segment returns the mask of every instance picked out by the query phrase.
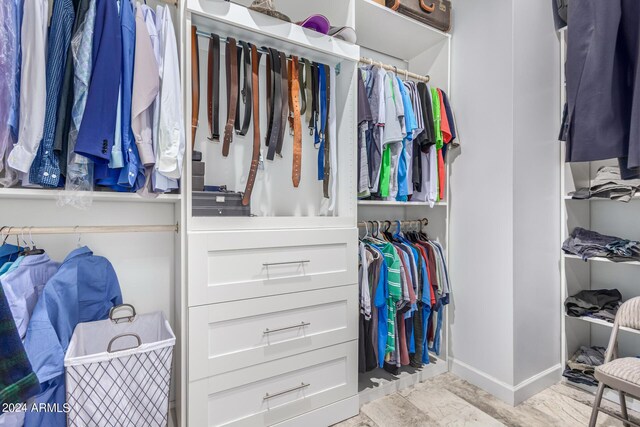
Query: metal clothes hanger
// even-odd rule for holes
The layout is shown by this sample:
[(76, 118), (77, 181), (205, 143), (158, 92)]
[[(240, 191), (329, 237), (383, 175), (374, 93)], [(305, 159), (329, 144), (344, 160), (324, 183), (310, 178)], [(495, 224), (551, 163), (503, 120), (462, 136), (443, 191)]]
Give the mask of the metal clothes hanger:
[(32, 234), (31, 230), (32, 231), (33, 227), (29, 227), (29, 237), (31, 242), (32, 248), (26, 251), (25, 256), (36, 255), (41, 255), (45, 253), (45, 251), (37, 248), (35, 242), (33, 241)]

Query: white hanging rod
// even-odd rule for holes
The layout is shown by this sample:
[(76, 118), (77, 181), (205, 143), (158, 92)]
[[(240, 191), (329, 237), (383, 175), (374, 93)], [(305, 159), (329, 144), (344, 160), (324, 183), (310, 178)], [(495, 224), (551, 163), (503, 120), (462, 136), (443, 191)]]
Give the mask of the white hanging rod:
[(378, 61), (374, 61), (372, 58), (361, 57), (359, 61), (361, 63), (378, 66), (383, 69), (390, 71), (394, 71), (396, 74), (405, 76), (405, 79), (411, 78), (411, 79), (427, 83), (430, 81), (430, 76), (425, 74), (425, 76), (413, 73), (406, 70), (398, 69), (397, 67), (390, 65)]
[[(400, 226), (407, 226), (416, 225), (427, 226), (429, 222), (428, 218), (424, 218), (419, 220), (404, 220), (400, 221)], [(358, 227), (368, 227), (372, 223), (382, 223), (380, 224), (390, 223), (393, 227), (398, 221), (396, 220), (373, 220), (367, 221), (358, 222)]]
[(19, 235), (26, 236), (34, 234), (38, 235), (67, 234), (94, 234), (117, 233), (139, 233), (162, 232), (179, 232), (179, 227), (177, 223), (173, 225), (143, 225), (121, 226), (76, 226), (54, 227), (36, 227), (24, 226), (20, 227), (10, 226), (0, 227), (0, 236), (4, 236)]

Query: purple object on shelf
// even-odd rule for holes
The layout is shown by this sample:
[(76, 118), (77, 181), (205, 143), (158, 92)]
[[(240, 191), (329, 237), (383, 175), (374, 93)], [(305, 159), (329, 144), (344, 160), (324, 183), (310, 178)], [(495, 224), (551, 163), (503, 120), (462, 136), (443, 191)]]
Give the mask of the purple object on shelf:
[(298, 22), (298, 25), (313, 30), (322, 34), (328, 34), (330, 27), (330, 23), (328, 19), (324, 15), (316, 14), (317, 15), (312, 15), (303, 21)]

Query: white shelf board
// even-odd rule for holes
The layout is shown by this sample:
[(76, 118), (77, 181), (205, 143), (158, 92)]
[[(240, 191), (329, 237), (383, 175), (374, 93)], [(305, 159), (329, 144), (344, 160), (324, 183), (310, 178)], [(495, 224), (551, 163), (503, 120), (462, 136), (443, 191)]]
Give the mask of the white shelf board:
[(360, 405), (367, 403), (407, 388), (434, 377), (448, 372), (447, 362), (443, 360), (430, 355), (431, 363), (420, 369), (409, 367), (402, 367), (399, 375), (395, 376), (382, 369), (377, 368), (372, 371), (359, 375), (359, 385), (358, 383)]
[[(359, 200), (358, 203), (359, 206), (403, 206), (407, 207), (410, 206), (431, 207), (429, 202), (404, 202), (394, 201), (372, 200)], [(447, 207), (447, 202), (438, 202), (432, 207)]]
[[(565, 200), (581, 202), (597, 201), (610, 202), (620, 203), (624, 204), (628, 202), (623, 202), (606, 198), (595, 197), (587, 199), (575, 199), (568, 195), (565, 195), (564, 198)], [(631, 199), (630, 202), (640, 200), (640, 193), (636, 193)]]
[[(450, 35), (398, 13), (371, 0), (355, 0), (355, 13), (356, 29), (359, 45), (384, 54), (407, 61), (423, 53), (427, 50), (447, 40)], [(387, 29), (393, 28), (393, 35)], [(410, 40), (414, 42), (403, 42)]]
[[(619, 262), (615, 262), (609, 259), (600, 257), (593, 257), (595, 258), (590, 258), (586, 261), (601, 262), (603, 262), (619, 264), (630, 265), (640, 265), (640, 261), (631, 261)], [(568, 254), (563, 254), (564, 258), (567, 259), (575, 259), (582, 260), (582, 258), (576, 255)]]
[[(592, 394), (595, 394), (597, 387), (572, 382), (567, 379), (563, 377), (563, 382), (567, 385), (583, 390)], [(618, 392), (608, 388), (605, 388), (605, 391), (603, 395), (604, 399), (608, 400), (619, 405), (619, 397)], [(628, 409), (636, 411), (636, 412), (640, 411), (640, 402), (636, 399), (629, 395), (627, 395), (627, 405)]]
[[(234, 37), (261, 46), (266, 46), (284, 50), (289, 54), (307, 57), (312, 60), (334, 65), (343, 60), (359, 61), (359, 46), (302, 27), (258, 12), (252, 11), (245, 7), (231, 2), (204, 0), (187, 0), (187, 10), (192, 13), (192, 24), (204, 31), (212, 32), (225, 37)], [(314, 56), (310, 58), (310, 51), (317, 52)]]
[[(566, 318), (575, 320), (582, 321), (597, 325), (603, 326), (609, 328), (613, 328), (613, 323), (608, 322), (604, 320), (585, 316), (580, 317), (576, 317), (567, 315), (565, 315)], [(626, 327), (620, 327), (620, 330), (640, 335), (640, 330), (638, 330)]]
[[(127, 193), (94, 191), (92, 197), (94, 201), (110, 201), (121, 202), (144, 203), (178, 203), (181, 199), (181, 194), (162, 194), (155, 198), (145, 198), (135, 193)], [(4, 198), (11, 199), (34, 199), (55, 200), (59, 197), (59, 193), (64, 190), (54, 189), (9, 188), (2, 188), (0, 191), (0, 199)]]

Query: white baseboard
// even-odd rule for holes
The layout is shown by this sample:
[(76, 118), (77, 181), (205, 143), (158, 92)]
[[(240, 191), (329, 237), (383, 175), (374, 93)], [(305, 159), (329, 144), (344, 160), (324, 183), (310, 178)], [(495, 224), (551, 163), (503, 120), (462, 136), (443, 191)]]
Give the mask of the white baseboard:
[(514, 386), (508, 384), (492, 376), (456, 359), (451, 358), (451, 367), (450, 371), (461, 378), (479, 387), (505, 402), (513, 406), (517, 405), (532, 396), (558, 382), (561, 377), (561, 365), (559, 364), (549, 368), (537, 374)]

